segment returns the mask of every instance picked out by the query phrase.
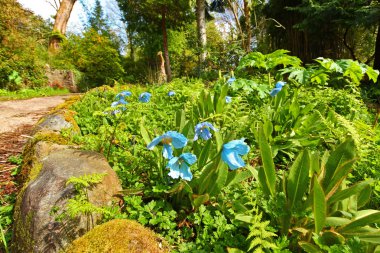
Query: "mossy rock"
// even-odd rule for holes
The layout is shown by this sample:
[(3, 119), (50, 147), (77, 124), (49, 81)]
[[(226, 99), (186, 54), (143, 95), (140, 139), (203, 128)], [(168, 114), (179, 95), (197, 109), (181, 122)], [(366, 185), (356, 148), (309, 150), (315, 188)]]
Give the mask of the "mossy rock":
[(169, 252), (169, 250), (165, 243), (152, 231), (136, 222), (137, 221), (116, 219), (96, 227), (92, 230), (76, 240), (66, 249), (65, 253), (101, 253), (105, 252), (112, 253), (121, 253), (125, 252), (132, 253), (156, 253)]

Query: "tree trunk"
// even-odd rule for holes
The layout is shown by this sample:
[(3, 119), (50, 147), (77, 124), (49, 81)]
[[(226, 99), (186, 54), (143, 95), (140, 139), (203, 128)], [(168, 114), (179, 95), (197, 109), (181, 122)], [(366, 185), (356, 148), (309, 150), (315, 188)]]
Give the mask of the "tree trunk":
[(167, 78), (167, 82), (170, 82), (171, 80), (171, 71), (169, 55), (168, 48), (167, 34), (166, 21), (166, 11), (164, 8), (162, 15), (162, 21), (161, 25), (163, 36), (163, 43), (164, 55), (166, 74)]
[(62, 36), (65, 34), (69, 18), (76, 0), (62, 0), (56, 15), (52, 34), (49, 41), (49, 49), (50, 51), (54, 51), (58, 49), (59, 48), (59, 44), (62, 40)]
[(126, 31), (128, 39), (128, 44), (130, 51), (130, 57), (132, 62), (135, 62), (135, 54), (133, 38), (133, 32), (128, 29), (127, 27)]
[(375, 46), (374, 61), (373, 68), (379, 70), (380, 70), (380, 23), (378, 26), (378, 30), (376, 40)]
[(245, 35), (244, 33), (245, 38), (243, 40), (244, 45), (244, 49), (248, 54), (251, 50), (251, 39), (252, 35), (251, 24), (251, 13), (249, 0), (244, 0), (244, 7), (245, 25)]
[(200, 72), (202, 72), (204, 68), (207, 55), (206, 47), (207, 43), (206, 28), (206, 17), (205, 19), (206, 5), (205, 0), (196, 0), (196, 14), (197, 22), (198, 40), (199, 46), (201, 49), (199, 57), (199, 64)]

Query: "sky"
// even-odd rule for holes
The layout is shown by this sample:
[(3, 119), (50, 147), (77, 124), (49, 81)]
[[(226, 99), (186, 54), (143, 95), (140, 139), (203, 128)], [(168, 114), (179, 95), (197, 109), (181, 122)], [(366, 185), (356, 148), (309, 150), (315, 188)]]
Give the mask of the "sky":
[[(45, 19), (49, 19), (53, 22), (54, 21), (52, 17), (56, 12), (54, 8), (47, 2), (50, 0), (18, 0), (24, 7), (32, 11), (36, 14), (41, 16)], [(81, 4), (78, 0), (74, 6), (68, 24), (67, 30), (70, 32), (79, 33), (83, 28), (83, 21), (87, 19), (85, 12)], [(86, 0), (90, 5), (93, 4), (93, 0)]]

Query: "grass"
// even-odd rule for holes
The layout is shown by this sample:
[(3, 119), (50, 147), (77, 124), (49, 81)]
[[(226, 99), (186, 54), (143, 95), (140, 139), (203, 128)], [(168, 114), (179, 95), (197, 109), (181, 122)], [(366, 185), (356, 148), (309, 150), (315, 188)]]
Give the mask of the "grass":
[(37, 88), (33, 89), (29, 88), (23, 89), (16, 91), (9, 91), (4, 89), (0, 89), (0, 101), (11, 100), (25, 99), (37, 97), (53, 96), (58, 95), (62, 95), (70, 93), (67, 89), (56, 89), (49, 87), (40, 87), (42, 88)]

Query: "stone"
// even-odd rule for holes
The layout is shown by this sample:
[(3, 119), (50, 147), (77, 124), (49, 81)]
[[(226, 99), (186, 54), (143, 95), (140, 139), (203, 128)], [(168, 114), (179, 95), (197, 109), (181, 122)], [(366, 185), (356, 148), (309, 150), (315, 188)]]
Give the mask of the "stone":
[(74, 72), (70, 70), (60, 70), (52, 69), (47, 64), (46, 68), (46, 72), (45, 72), (48, 79), (49, 86), (53, 87), (54, 88), (60, 88), (58, 89), (66, 88), (71, 92), (78, 92), (78, 86), (77, 88)]
[(43, 147), (40, 147), (40, 153), (51, 153), (41, 160), (41, 169), (37, 176), (32, 180), (23, 188), (18, 197), (15, 208), (14, 236), (12, 242), (12, 252), (58, 252), (75, 239), (81, 236), (95, 225), (100, 216), (90, 214), (60, 221), (56, 218), (65, 212), (67, 201), (77, 193), (72, 184), (66, 185), (67, 180), (72, 177), (77, 177), (86, 175), (106, 173), (101, 183), (88, 190), (88, 201), (98, 207), (110, 206), (115, 199), (114, 195), (118, 194), (122, 189), (118, 178), (116, 174), (109, 165), (103, 155), (92, 151), (85, 151), (69, 149), (61, 150), (59, 146), (57, 151), (47, 150)]
[(73, 126), (70, 122), (66, 121), (65, 117), (63, 115), (59, 114), (52, 114), (47, 116), (38, 124), (37, 124), (34, 130), (34, 134), (35, 133), (42, 130), (46, 130), (54, 132), (59, 132), (64, 129), (67, 129), (73, 127)]
[(112, 253), (144, 253), (142, 252), (151, 253), (160, 253), (169, 252), (169, 250), (166, 242), (161, 239), (153, 232), (135, 221), (116, 219), (95, 227), (95, 228), (83, 236), (75, 240), (65, 251), (67, 253), (101, 253), (105, 252)]

